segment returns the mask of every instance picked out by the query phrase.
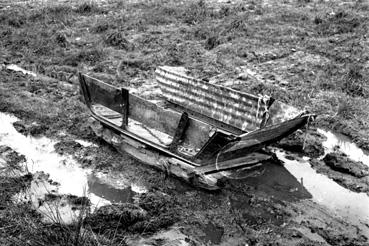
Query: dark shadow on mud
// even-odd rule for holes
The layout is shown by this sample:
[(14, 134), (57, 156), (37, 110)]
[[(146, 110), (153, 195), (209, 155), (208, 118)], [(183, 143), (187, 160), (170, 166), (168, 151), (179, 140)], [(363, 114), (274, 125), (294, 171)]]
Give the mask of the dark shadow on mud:
[(136, 193), (129, 187), (122, 189), (115, 188), (109, 185), (104, 183), (97, 177), (93, 174), (92, 174), (88, 176), (88, 192), (96, 195), (110, 201), (110, 202), (115, 203), (132, 203), (133, 201), (133, 197)]
[(295, 201), (303, 199), (308, 199), (313, 197), (304, 186), (282, 165), (278, 163), (270, 161), (271, 162), (264, 163), (258, 170), (254, 170), (254, 175), (248, 170), (243, 171), (241, 170), (237, 171), (231, 176), (235, 179), (231, 179), (228, 181), (231, 185), (231, 187), (237, 190), (241, 189), (246, 186), (249, 188), (250, 193), (258, 194), (262, 193), (272, 197), (278, 200), (289, 201)]

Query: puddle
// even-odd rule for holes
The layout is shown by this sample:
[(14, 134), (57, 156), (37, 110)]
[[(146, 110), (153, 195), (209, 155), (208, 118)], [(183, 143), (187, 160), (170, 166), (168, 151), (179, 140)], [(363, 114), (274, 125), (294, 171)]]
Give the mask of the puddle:
[(90, 146), (94, 147), (98, 147), (97, 145), (87, 141), (83, 140), (76, 140), (74, 141), (78, 143), (84, 147), (90, 147)]
[[(296, 201), (298, 200), (312, 198), (312, 196), (306, 188), (283, 166), (277, 163), (271, 161), (264, 164), (258, 169), (252, 171), (248, 170), (243, 170), (238, 173), (243, 179), (233, 179), (229, 181), (235, 185), (239, 185), (242, 183), (255, 189), (255, 191), (264, 193), (269, 195), (279, 200), (290, 201)], [(232, 204), (233, 208), (238, 209), (245, 207), (244, 201), (240, 201), (240, 203), (236, 202)]]
[[(42, 220), (47, 223), (65, 223), (67, 224), (75, 222), (81, 214), (81, 211), (87, 211), (87, 207), (81, 204), (77, 205), (70, 202), (67, 196), (63, 196), (58, 193), (58, 185), (54, 183), (49, 180), (49, 175), (42, 172), (38, 172), (33, 175), (33, 179), (28, 189), (17, 194), (13, 198), (14, 202), (23, 202), (25, 203), (30, 202), (38, 211), (42, 216), (43, 214)], [(87, 202), (83, 204), (87, 204)]]
[(276, 153), (277, 157), (284, 162), (284, 166), (312, 195), (312, 200), (327, 207), (343, 218), (345, 218), (356, 224), (360, 222), (368, 224), (369, 222), (369, 197), (364, 193), (356, 193), (344, 188), (331, 179), (324, 175), (316, 172), (310, 165), (306, 158), (299, 161), (286, 159), (284, 152), (277, 150)]
[(6, 68), (10, 70), (18, 72), (23, 72), (21, 73), (28, 75), (26, 74), (36, 77), (37, 75), (37, 74), (31, 71), (26, 70), (22, 68), (17, 65), (13, 64), (9, 64), (11, 65), (7, 65)]
[[(89, 198), (91, 202), (91, 208), (96, 209), (97, 207), (112, 203), (125, 202), (131, 202), (135, 194), (146, 192), (145, 188), (137, 184), (132, 185), (121, 177), (114, 178), (102, 173), (95, 173), (92, 169), (82, 168), (79, 165), (72, 157), (64, 155), (64, 156), (57, 154), (54, 149), (55, 141), (44, 137), (38, 138), (23, 135), (17, 132), (13, 126), (12, 123), (18, 120), (17, 118), (0, 112), (0, 145), (4, 145), (8, 146), (20, 154), (25, 155), (27, 168), (31, 173), (42, 172), (48, 174), (51, 180), (57, 183), (57, 187), (52, 188), (48, 186), (46, 190), (42, 182), (35, 182), (31, 187), (30, 192), (32, 196), (31, 201), (36, 201), (40, 195), (44, 196), (52, 190), (57, 190), (57, 194), (70, 194), (80, 197), (85, 196)], [(83, 145), (91, 145), (87, 142), (83, 142)], [(43, 206), (37, 206), (41, 210)], [(67, 222), (70, 219), (66, 218)], [(63, 207), (63, 209), (69, 210)]]
[(200, 245), (200, 243), (194, 241), (180, 231), (179, 228), (174, 227), (172, 228), (167, 229), (169, 230), (159, 232), (149, 237), (127, 238), (126, 243), (130, 246), (135, 246), (139, 245), (146, 246), (152, 245), (173, 246), (183, 246)]
[(133, 197), (135, 196), (136, 192), (133, 191), (130, 186), (122, 189), (118, 189), (113, 187), (108, 184), (101, 182), (101, 180), (93, 174), (89, 174), (91, 175), (88, 175), (88, 193), (92, 193), (109, 201), (113, 203), (125, 203), (129, 202), (129, 203), (133, 202)]
[(325, 148), (327, 153), (333, 152), (335, 147), (339, 145), (339, 150), (346, 154), (349, 158), (355, 161), (360, 161), (364, 163), (365, 165), (369, 166), (369, 155), (367, 154), (354, 143), (347, 137), (341, 134), (336, 134), (332, 132), (323, 130), (322, 129), (318, 129), (318, 133), (322, 134), (328, 139), (322, 143)]

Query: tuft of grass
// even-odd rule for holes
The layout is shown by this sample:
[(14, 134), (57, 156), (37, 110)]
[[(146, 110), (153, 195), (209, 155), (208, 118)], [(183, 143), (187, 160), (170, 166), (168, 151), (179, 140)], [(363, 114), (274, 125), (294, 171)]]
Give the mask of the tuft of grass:
[(363, 20), (348, 12), (341, 10), (343, 11), (339, 11), (336, 13), (332, 14), (328, 14), (328, 16), (324, 18), (325, 17), (318, 17), (320, 16), (315, 17), (314, 22), (317, 26), (317, 32), (320, 34), (325, 36), (330, 35), (340, 34), (351, 33), (355, 31), (355, 29), (359, 27), (363, 21)]
[(91, 31), (94, 33), (101, 33), (106, 31), (110, 29), (115, 29), (116, 27), (115, 25), (107, 21), (102, 21), (104, 22), (100, 22), (95, 25), (91, 28)]
[(359, 64), (352, 64), (349, 68), (349, 70), (344, 78), (344, 80), (342, 84), (342, 90), (346, 93), (351, 96), (358, 96), (367, 98), (369, 95), (369, 93), (365, 85), (366, 83), (364, 82), (366, 82), (362, 73), (363, 69), (361, 65)]
[(183, 9), (183, 12), (181, 17), (183, 22), (187, 24), (194, 25), (202, 22), (209, 16), (211, 11), (204, 0), (200, 0), (196, 2), (191, 2), (187, 7)]
[(124, 37), (122, 32), (118, 31), (112, 31), (106, 35), (104, 42), (108, 45), (111, 46), (121, 49), (126, 50), (133, 50), (133, 45)]
[(106, 52), (101, 48), (92, 48), (88, 49), (83, 49), (71, 54), (64, 58), (63, 64), (66, 65), (75, 67), (79, 65), (79, 63), (84, 62), (91, 65), (95, 65), (98, 62), (102, 60), (106, 56)]
[(101, 14), (106, 12), (98, 6), (95, 2), (85, 2), (81, 4), (76, 8), (75, 12), (79, 14), (88, 14), (97, 13)]

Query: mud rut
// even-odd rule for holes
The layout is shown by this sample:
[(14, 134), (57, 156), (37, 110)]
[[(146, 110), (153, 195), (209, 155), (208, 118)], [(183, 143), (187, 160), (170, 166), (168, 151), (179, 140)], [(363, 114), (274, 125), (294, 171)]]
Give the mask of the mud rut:
[[(168, 226), (158, 227), (151, 236), (143, 236), (138, 239), (130, 239), (130, 245), (149, 243), (162, 238), (169, 245), (179, 242), (183, 245), (210, 245), (214, 244), (229, 245), (264, 245), (274, 241), (282, 245), (310, 244), (315, 245), (367, 245), (369, 236), (368, 203), (368, 195), (363, 192), (356, 193), (337, 185), (324, 174), (317, 174), (310, 166), (308, 158), (298, 153), (276, 150), (279, 158), (286, 164), (269, 163), (251, 173), (242, 170), (232, 173), (224, 173), (229, 179), (225, 184), (224, 189), (216, 194), (199, 190), (137, 163), (129, 157), (120, 157), (114, 150), (95, 139), (91, 138), (92, 143), (80, 144), (76, 136), (69, 133), (57, 134), (53, 131), (50, 136), (52, 140), (39, 136), (35, 138), (31, 136), (22, 138), (12, 125), (17, 119), (1, 114), (1, 126), (7, 125), (11, 128), (0, 132), (0, 144), (11, 148), (16, 153), (25, 155), (27, 166), (33, 165), (38, 167), (30, 171), (35, 173), (34, 182), (40, 184), (34, 187), (45, 187), (41, 200), (47, 199), (51, 194), (57, 196), (56, 202), (70, 204), (76, 212), (79, 204), (69, 196), (83, 197), (86, 192), (92, 207), (100, 207), (114, 203), (127, 202), (145, 207), (141, 201), (150, 201), (147, 197), (157, 197), (159, 201), (155, 201), (153, 206), (166, 202), (171, 205), (166, 208), (175, 214), (176, 220)], [(60, 171), (70, 168), (69, 175), (76, 174), (77, 176), (69, 189), (64, 187), (69, 183), (68, 171), (65, 179), (60, 179)], [(10, 4), (43, 4), (48, 1), (10, 1), (1, 3), (0, 7)], [(37, 155), (50, 155), (43, 160), (26, 152), (32, 148), (41, 150)], [(47, 158), (57, 159), (49, 171), (41, 162), (47, 162)], [(0, 166), (7, 162), (7, 156), (12, 150), (8, 150), (0, 157)], [(352, 157), (363, 156), (360, 160), (368, 164), (366, 155), (356, 152)], [(341, 150), (352, 143), (343, 141), (335, 144), (341, 145)], [(16, 135), (22, 139), (18, 143), (9, 143)], [(77, 185), (87, 187), (87, 192), (82, 189), (76, 192)], [(20, 146), (29, 141), (30, 146), (24, 150)], [(32, 122), (21, 123), (27, 130)], [(111, 162), (98, 165), (105, 158)], [(360, 151), (353, 147), (346, 152)], [(350, 201), (359, 206), (350, 207)], [(42, 210), (42, 206), (34, 205), (36, 209)], [(20, 76), (22, 81), (30, 79)], [(119, 168), (123, 162), (129, 163)], [(25, 202), (17, 198), (15, 202)], [(163, 232), (156, 232), (163, 228)], [(28, 120), (33, 118), (27, 115)], [(348, 201), (345, 206), (341, 204)], [(327, 195), (333, 195), (327, 199)], [(59, 1), (63, 3), (70, 1)], [(147, 211), (152, 211), (146, 207)]]
[[(70, 224), (82, 211), (71, 197), (87, 197), (91, 208), (95, 211), (100, 207), (114, 203), (139, 203), (140, 194), (157, 194), (154, 190), (158, 189), (176, 201), (173, 210), (182, 210), (182, 219), (175, 223), (174, 229), (167, 231), (171, 236), (165, 237), (166, 233), (157, 233), (154, 237), (164, 237), (167, 241), (179, 240), (184, 242), (188, 240), (200, 245), (207, 242), (213, 244), (249, 240), (240, 235), (236, 237), (228, 235), (234, 230), (248, 231), (249, 236), (259, 242), (268, 241), (279, 234), (289, 243), (298, 241), (334, 244), (342, 241), (342, 237), (349, 237), (351, 242), (358, 243), (365, 242), (368, 229), (367, 225), (369, 221), (368, 213), (369, 199), (365, 193), (354, 193), (340, 186), (324, 175), (316, 173), (310, 166), (308, 157), (275, 149), (277, 157), (286, 164), (269, 163), (254, 171), (244, 170), (223, 173), (228, 180), (220, 193), (211, 193), (200, 191), (177, 180), (166, 177), (160, 173), (156, 173), (155, 184), (143, 182), (145, 175), (132, 182), (130, 177), (137, 175), (135, 170), (108, 171), (103, 168), (99, 170), (85, 166), (83, 163), (99, 155), (81, 154), (87, 150), (96, 151), (102, 143), (91, 143), (79, 140), (70, 136), (68, 141), (60, 142), (42, 137), (23, 136), (18, 129), (27, 129), (28, 125), (14, 117), (1, 113), (1, 123), (3, 127), (0, 136), (0, 143), (18, 153), (25, 155), (27, 169), (36, 175), (27, 194), (22, 193), (15, 197), (16, 202), (32, 202), (34, 208), (44, 215), (44, 223), (52, 223), (57, 219)], [(329, 137), (323, 142), (327, 152), (333, 151), (333, 147), (338, 145), (345, 153), (367, 164), (367, 155), (349, 141), (339, 140), (337, 135), (321, 130), (319, 131)], [(56, 209), (62, 203), (63, 209), (51, 210), (49, 202), (46, 208), (38, 202), (50, 197), (59, 197), (51, 203)], [(253, 235), (253, 231), (263, 231), (263, 237), (270, 237), (262, 239), (258, 236)], [(203, 208), (195, 212), (195, 219), (190, 211), (199, 205)], [(199, 219), (208, 221), (194, 227), (193, 223)], [(193, 200), (188, 207), (188, 199)], [(289, 236), (295, 232), (299, 236)], [(141, 240), (153, 240), (149, 237)], [(138, 242), (133, 240), (132, 245)], [(29, 198), (23, 200), (23, 196)], [(276, 228), (281, 226), (282, 230)]]

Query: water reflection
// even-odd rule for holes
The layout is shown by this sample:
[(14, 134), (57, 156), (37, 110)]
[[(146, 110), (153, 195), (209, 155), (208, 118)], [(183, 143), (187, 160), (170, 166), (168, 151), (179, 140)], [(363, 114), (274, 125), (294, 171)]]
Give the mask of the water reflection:
[(293, 201), (303, 199), (311, 198), (312, 196), (306, 188), (281, 164), (270, 161), (270, 162), (265, 163), (260, 167), (250, 172), (250, 170), (241, 170), (231, 174), (244, 178), (242, 179), (229, 180), (234, 185), (246, 185), (254, 188), (256, 192), (261, 192), (269, 195), (275, 198), (280, 200)]
[(326, 136), (327, 140), (323, 142), (323, 146), (325, 147), (326, 151), (326, 153), (333, 152), (337, 145), (339, 148), (339, 150), (346, 154), (349, 158), (355, 161), (360, 161), (369, 166), (369, 156), (366, 152), (361, 149), (347, 137), (341, 134), (334, 134), (333, 132), (327, 131), (318, 128), (318, 132), (323, 135)]
[(333, 180), (324, 175), (318, 173), (312, 168), (307, 160), (290, 160), (286, 159), (285, 154), (281, 151), (276, 151), (278, 158), (284, 162), (284, 167), (295, 177), (299, 180), (302, 180), (303, 185), (312, 195), (314, 201), (327, 207), (342, 217), (347, 218), (356, 223), (361, 221), (365, 223), (369, 223), (369, 197), (364, 193), (355, 193), (339, 185)]
[(127, 187), (123, 189), (118, 189), (113, 187), (108, 184), (103, 183), (100, 179), (93, 174), (89, 174), (91, 175), (88, 175), (88, 193), (92, 193), (109, 201), (113, 203), (122, 203), (133, 202), (133, 198), (136, 193), (132, 191), (131, 186)]
[[(10, 147), (19, 153), (25, 155), (27, 162), (27, 168), (31, 173), (44, 172), (48, 174), (52, 180), (58, 183), (57, 189), (59, 194), (69, 194), (79, 196), (89, 196), (93, 207), (101, 206), (112, 202), (116, 203), (121, 202), (131, 202), (134, 194), (136, 194), (131, 188), (128, 181), (125, 187), (119, 189), (105, 183), (93, 173), (93, 169), (81, 168), (77, 162), (70, 156), (63, 156), (56, 153), (54, 149), (55, 141), (46, 137), (36, 138), (29, 136), (25, 136), (17, 132), (11, 123), (19, 120), (15, 117), (0, 112), (0, 145), (5, 145)], [(135, 191), (142, 193), (146, 190), (140, 186), (134, 185)], [(113, 184), (114, 182), (110, 176), (109, 179)], [(117, 183), (122, 183), (121, 180), (117, 180)], [(99, 173), (101, 177), (105, 175)]]

